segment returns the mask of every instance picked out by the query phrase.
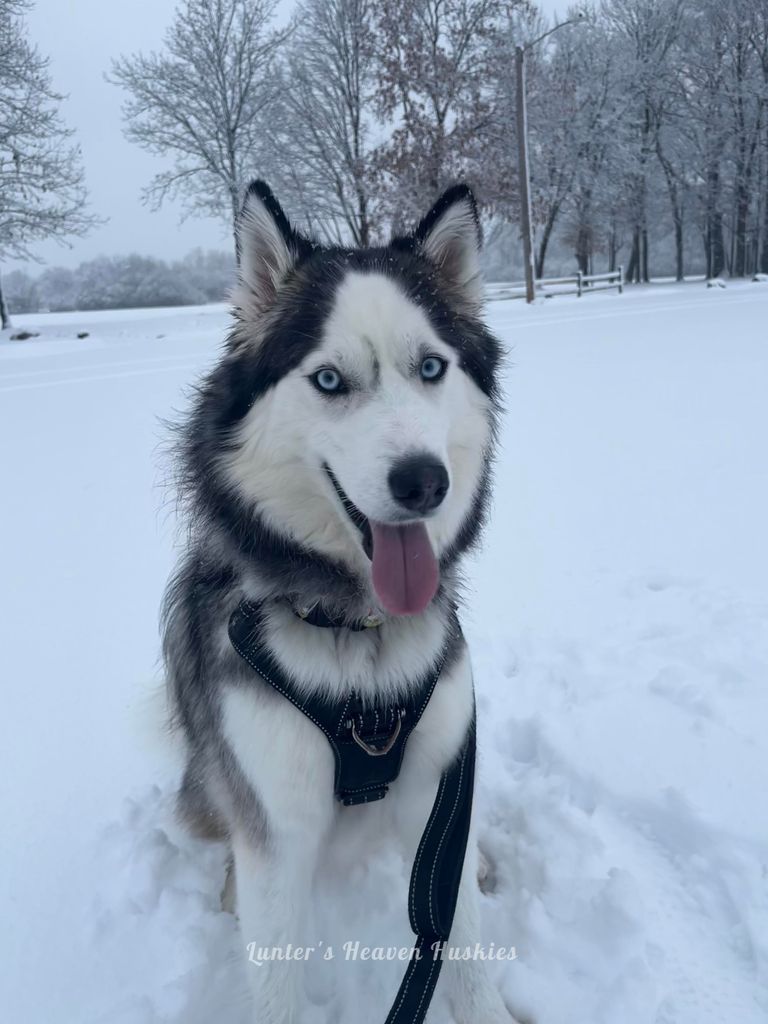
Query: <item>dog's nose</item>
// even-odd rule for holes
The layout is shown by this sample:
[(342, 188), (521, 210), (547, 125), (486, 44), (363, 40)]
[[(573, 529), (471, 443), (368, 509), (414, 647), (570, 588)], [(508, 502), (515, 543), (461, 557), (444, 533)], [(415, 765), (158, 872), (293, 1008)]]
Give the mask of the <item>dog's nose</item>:
[(443, 464), (432, 456), (426, 455), (416, 455), (403, 459), (394, 466), (389, 475), (389, 484), (392, 495), (399, 504), (410, 511), (425, 514), (435, 509), (442, 503), (449, 489), (449, 479), (447, 471)]

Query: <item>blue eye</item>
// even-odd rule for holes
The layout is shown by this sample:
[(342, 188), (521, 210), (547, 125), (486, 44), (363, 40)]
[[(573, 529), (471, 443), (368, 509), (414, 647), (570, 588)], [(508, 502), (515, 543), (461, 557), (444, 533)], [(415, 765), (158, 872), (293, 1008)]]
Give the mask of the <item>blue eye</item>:
[(424, 381), (435, 382), (441, 379), (445, 374), (447, 367), (447, 362), (441, 358), (436, 356), (428, 356), (421, 362), (420, 375)]
[(345, 389), (345, 385), (342, 377), (334, 368), (327, 367), (319, 370), (310, 378), (317, 389), (322, 392), (330, 394), (335, 393), (342, 393)]

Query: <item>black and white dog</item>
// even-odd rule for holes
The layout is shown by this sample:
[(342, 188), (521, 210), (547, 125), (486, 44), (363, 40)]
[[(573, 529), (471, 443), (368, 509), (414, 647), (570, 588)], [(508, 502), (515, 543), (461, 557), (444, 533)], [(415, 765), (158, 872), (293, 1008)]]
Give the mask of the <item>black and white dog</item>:
[[(443, 772), (464, 746), (474, 711), (469, 656), (456, 621), (460, 559), (478, 537), (486, 507), (498, 404), (496, 377), (501, 347), (482, 323), (478, 217), (472, 193), (462, 185), (446, 191), (411, 236), (395, 238), (385, 247), (361, 250), (323, 247), (293, 229), (267, 185), (255, 181), (248, 190), (239, 226), (240, 278), (234, 297), (236, 320), (221, 360), (203, 381), (181, 436), (181, 485), (190, 524), (189, 551), (169, 587), (164, 614), (164, 652), (176, 718), (186, 739), (187, 766), (179, 797), (180, 815), (198, 833), (228, 841), (234, 861), (238, 913), (244, 938), (267, 948), (301, 944), (316, 868), (350, 827), (379, 847), (384, 837), (397, 836), (412, 863)], [(334, 799), (334, 757), (326, 738), (310, 719), (254, 672), (234, 650), (227, 630), (231, 615), (245, 601), (258, 611), (259, 643), (297, 693), (338, 701), (353, 690), (364, 706), (396, 701), (440, 663), (440, 677), (404, 752), (400, 773), (386, 800), (347, 808)], [(442, 982), (460, 1024), (507, 1024), (511, 1019), (479, 958), (445, 963)], [(276, 961), (266, 970), (252, 970), (258, 1024), (290, 1024), (301, 1018), (302, 994), (300, 964)], [(469, 841), (450, 944), (474, 947), (478, 941), (477, 852)], [(385, 1016), (378, 1007), (370, 1024)]]

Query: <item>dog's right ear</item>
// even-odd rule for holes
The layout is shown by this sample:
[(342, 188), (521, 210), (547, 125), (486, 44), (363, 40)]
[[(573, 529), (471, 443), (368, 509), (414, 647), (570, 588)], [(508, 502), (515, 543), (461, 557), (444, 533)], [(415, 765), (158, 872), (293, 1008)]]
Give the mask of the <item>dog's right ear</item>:
[(269, 186), (261, 180), (255, 180), (248, 187), (236, 228), (239, 285), (233, 297), (239, 314), (244, 319), (256, 319), (268, 311), (274, 305), (281, 287), (291, 270), (300, 258), (312, 251), (314, 245), (293, 229)]

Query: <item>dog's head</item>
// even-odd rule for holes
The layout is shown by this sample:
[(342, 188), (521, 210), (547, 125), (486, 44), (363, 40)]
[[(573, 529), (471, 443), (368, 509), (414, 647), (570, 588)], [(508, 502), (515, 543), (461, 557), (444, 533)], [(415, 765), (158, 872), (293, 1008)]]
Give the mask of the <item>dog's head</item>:
[(236, 322), (222, 362), (204, 383), (186, 438), (187, 479), (194, 489), (198, 514), (226, 533), (242, 552), (255, 559), (278, 590), (339, 603), (347, 592), (359, 605), (376, 604), (394, 615), (422, 612), (438, 590), (440, 578), (476, 537), (484, 511), (496, 411), (496, 372), (500, 347), (481, 322), (482, 297), (478, 263), (479, 227), (473, 195), (464, 185), (447, 191), (410, 236), (395, 239), (386, 247), (361, 250), (322, 247), (294, 230), (267, 185), (257, 181), (248, 190), (238, 228), (239, 282), (234, 295)]

